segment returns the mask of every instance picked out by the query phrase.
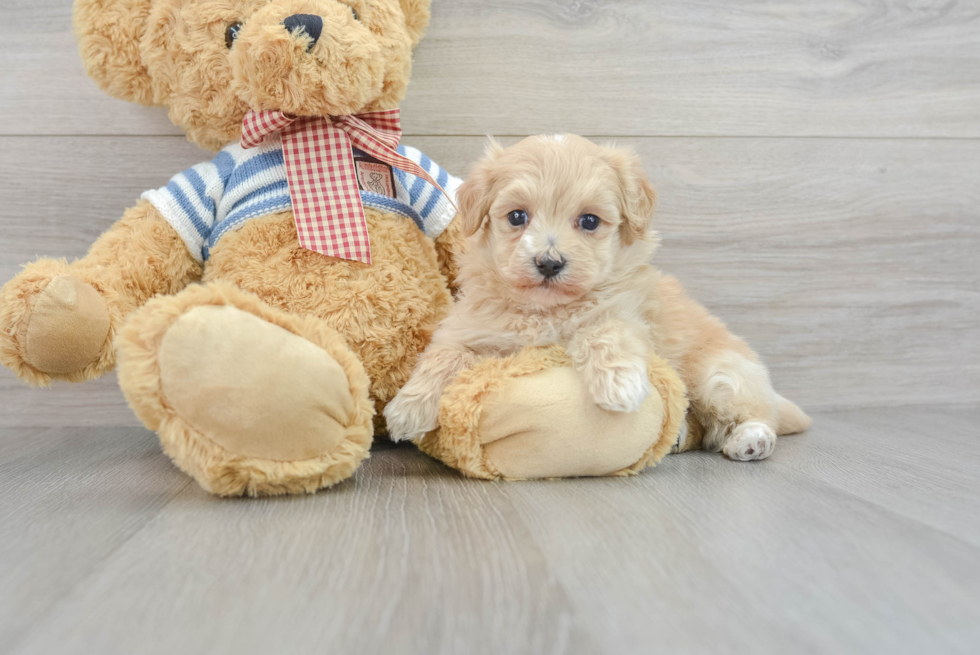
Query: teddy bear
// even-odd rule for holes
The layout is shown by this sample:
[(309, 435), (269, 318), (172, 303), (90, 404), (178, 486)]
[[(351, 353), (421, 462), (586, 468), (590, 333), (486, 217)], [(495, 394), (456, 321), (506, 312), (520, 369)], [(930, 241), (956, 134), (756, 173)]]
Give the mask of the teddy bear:
[[(408, 86), (413, 52), (429, 22), (430, 0), (75, 0), (75, 29), (86, 70), (104, 91), (123, 100), (168, 108), (170, 120), (214, 157), (146, 193), (75, 262), (40, 257), (0, 289), (0, 361), (28, 384), (47, 387), (53, 380), (84, 382), (117, 368), (120, 387), (137, 417), (157, 434), (167, 455), (206, 490), (224, 496), (314, 492), (349, 478), (367, 456), (374, 436), (385, 433), (380, 411), (406, 381), (435, 327), (451, 307), (456, 255), (465, 247), (453, 198), (460, 181), (419, 151), (400, 143), (398, 108)], [(490, 479), (630, 474), (656, 462), (678, 442), (686, 405), (683, 386), (668, 365), (654, 357), (649, 369), (654, 392), (638, 412), (616, 415), (593, 406), (562, 351), (543, 347), (480, 363), (460, 375), (443, 398), (442, 428), (419, 441), (421, 449), (470, 476)]]

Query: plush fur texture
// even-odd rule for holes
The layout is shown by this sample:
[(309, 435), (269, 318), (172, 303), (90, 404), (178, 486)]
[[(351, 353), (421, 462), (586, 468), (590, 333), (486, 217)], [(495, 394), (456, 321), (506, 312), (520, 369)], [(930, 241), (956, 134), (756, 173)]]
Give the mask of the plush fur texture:
[[(201, 277), (202, 269), (189, 254), (179, 236), (148, 202), (141, 201), (94, 243), (85, 257), (70, 264), (64, 260), (42, 258), (26, 266), (24, 271), (0, 289), (0, 352), (0, 362), (32, 386), (48, 386), (53, 379), (78, 382), (99, 377), (115, 366), (114, 338), (129, 313), (157, 294), (174, 293)], [(59, 276), (70, 276), (95, 289), (104, 302), (110, 319), (108, 331), (101, 340), (100, 355), (73, 371), (55, 373), (37, 369), (30, 361), (26, 339), (33, 306), (51, 280)]]
[(440, 270), (446, 278), (450, 288), (454, 295), (458, 289), (459, 262), (460, 258), (468, 249), (468, 243), (466, 237), (461, 228), (461, 221), (455, 219), (435, 241)]
[[(158, 433), (167, 453), (206, 489), (222, 495), (312, 492), (350, 476), (366, 454), (372, 433), (385, 430), (377, 414), (405, 383), (439, 322), (448, 315), (459, 270), (457, 260), (468, 246), (458, 218), (434, 243), (403, 217), (367, 210), (374, 265), (332, 259), (298, 248), (294, 218), (289, 212), (250, 221), (215, 245), (205, 267), (193, 260), (178, 234), (148, 202), (140, 202), (98, 239), (84, 258), (71, 263), (46, 258), (33, 263), (0, 290), (0, 361), (29, 384), (45, 385), (56, 379), (80, 382), (112, 370), (119, 352), (119, 383), (138, 416)], [(396, 107), (408, 86), (412, 51), (429, 21), (428, 0), (75, 0), (75, 29), (86, 70), (106, 92), (129, 101), (168, 107), (171, 119), (196, 143), (213, 151), (240, 137), (240, 122), (248, 109), (279, 109), (299, 115), (347, 114)], [(277, 431), (276, 416), (262, 415), (262, 429), (236, 432), (195, 403), (195, 388), (226, 416), (244, 421), (255, 410), (257, 381), (248, 382), (240, 394), (180, 366), (210, 358), (213, 331), (188, 329), (204, 317), (219, 317), (233, 328), (221, 348), (225, 360), (207, 360), (212, 370), (248, 365), (249, 346), (264, 354), (242, 377), (270, 364), (277, 346), (294, 353), (315, 351), (322, 371), (344, 370), (342, 385), (322, 406), (339, 407), (357, 398), (339, 446), (310, 457), (292, 457), (333, 441), (302, 429)], [(303, 30), (286, 30), (283, 20), (298, 13), (320, 16), (323, 28), (316, 41)], [(274, 372), (279, 388), (311, 379), (313, 368)], [(304, 409), (285, 396), (281, 410), (284, 425)], [(189, 354), (181, 360), (169, 346), (176, 342)], [(265, 433), (274, 443), (254, 444)], [(650, 447), (660, 442), (652, 429)], [(172, 371), (188, 370), (186, 380)]]
[(389, 401), (408, 378), (420, 352), (426, 347), (438, 322), (447, 315), (452, 303), (445, 278), (441, 275), (435, 247), (413, 223), (401, 218), (391, 217), (369, 208), (366, 212), (374, 262), (371, 266), (352, 262), (339, 262), (300, 247), (292, 214), (288, 212), (250, 221), (243, 227), (224, 236), (209, 260), (203, 281), (228, 281), (261, 297), (269, 306), (295, 314), (316, 316), (344, 336), (362, 362), (372, 383), (371, 395), (380, 402)]
[(82, 60), (87, 72), (107, 93), (121, 99), (146, 105), (154, 104), (154, 92), (149, 73), (141, 57), (140, 47), (152, 6), (152, 0), (77, 0), (73, 7), (73, 22)]
[[(75, 28), (86, 69), (107, 93), (127, 100), (168, 107), (171, 120), (186, 131), (191, 140), (208, 149), (217, 150), (239, 136), (242, 117), (250, 109), (278, 109), (298, 115), (339, 115), (397, 107), (405, 93), (410, 75), (412, 48), (421, 38), (429, 19), (429, 0), (211, 0), (202, 3), (189, 0), (75, 0)], [(315, 14), (324, 20), (323, 34), (308, 53), (309, 37), (301, 33), (291, 33), (282, 27), (283, 18), (297, 14)], [(235, 23), (242, 27), (231, 48), (226, 46), (226, 30)]]
[[(516, 378), (534, 375), (555, 367), (571, 367), (572, 361), (560, 346), (542, 348), (527, 348), (506, 357), (487, 357), (460, 373), (445, 390), (439, 406), (439, 428), (423, 436), (417, 444), (423, 451), (470, 476), (490, 480), (508, 478), (499, 471), (485, 445), (502, 437), (527, 441), (529, 448), (542, 432), (551, 430), (557, 417), (526, 412), (522, 428), (509, 435), (489, 434), (486, 427), (490, 415), (497, 411), (493, 399)], [(667, 363), (653, 356), (648, 363), (649, 381), (663, 402), (660, 423), (643, 426), (649, 433), (649, 447), (637, 461), (609, 475), (631, 475), (656, 464), (672, 448), (685, 415), (687, 401), (683, 384)], [(602, 430), (603, 425), (582, 425), (583, 432)], [(560, 413), (568, 411), (567, 407), (557, 406), (553, 411)]]
[[(213, 283), (205, 286), (192, 286), (176, 296), (161, 296), (148, 303), (127, 322), (118, 342), (121, 387), (134, 411), (147, 427), (158, 432), (165, 451), (179, 467), (192, 476), (207, 490), (220, 495), (273, 495), (315, 491), (332, 485), (350, 476), (368, 453), (373, 435), (373, 405), (369, 397), (370, 382), (359, 359), (350, 351), (344, 338), (315, 317), (293, 315), (274, 310), (254, 296), (226, 283)], [(321, 348), (340, 364), (347, 378), (354, 403), (349, 415), (344, 438), (336, 449), (313, 458), (291, 461), (270, 457), (249, 457), (224, 449), (209, 435), (174, 409), (166, 394), (160, 368), (160, 348), (169, 328), (191, 309), (203, 306), (231, 306), (254, 315), (305, 339)]]
[[(455, 275), (454, 253), (460, 244), (458, 227), (452, 227), (435, 243), (402, 216), (367, 210), (374, 265), (332, 259), (300, 248), (291, 212), (254, 220), (222, 239), (203, 268), (191, 257), (180, 237), (148, 202), (140, 202), (94, 244), (87, 256), (72, 263), (48, 259), (36, 261), (0, 290), (0, 360), (28, 383), (46, 386), (53, 378), (79, 382), (111, 371), (120, 352), (120, 384), (140, 418), (159, 433), (166, 452), (207, 489), (219, 494), (270, 494), (314, 491), (349, 476), (364, 457), (374, 431), (373, 405), (383, 406), (403, 384), (452, 300), (446, 275)], [(349, 114), (396, 107), (409, 83), (412, 50), (429, 21), (429, 0), (76, 0), (75, 28), (86, 69), (105, 91), (127, 100), (169, 107), (171, 119), (197, 144), (213, 150), (239, 138), (241, 119), (249, 109), (279, 109), (299, 115)], [(160, 369), (168, 330), (204, 306), (228, 305), (313, 343), (343, 365), (347, 380), (333, 407), (351, 395), (360, 400), (341, 448), (310, 460), (252, 457), (233, 451), (243, 441), (230, 434), (209, 434), (168, 400)], [(283, 19), (296, 14), (319, 15), (324, 26), (315, 43), (306, 31), (285, 29)], [(284, 431), (268, 452), (299, 453), (312, 441)], [(246, 416), (250, 408), (248, 394), (222, 397), (221, 411)], [(279, 409), (288, 418), (301, 408), (286, 405)], [(274, 330), (257, 330), (274, 338), (286, 338)], [(202, 394), (218, 394), (219, 390), (201, 387)]]
[[(808, 419), (797, 407), (773, 392), (767, 371), (750, 348), (683, 293), (678, 283), (648, 264), (658, 243), (650, 224), (656, 196), (636, 156), (626, 150), (596, 145), (578, 136), (531, 137), (506, 150), (491, 142), (486, 157), (459, 191), (463, 230), (474, 238), (460, 268), (461, 298), (421, 358), (411, 379), (384, 411), (390, 431), (395, 439), (415, 439), (439, 427), (439, 400), (454, 377), (481, 357), (505, 356), (528, 346), (556, 343), (565, 347), (597, 405), (611, 411), (629, 412), (637, 410), (651, 390), (646, 367), (653, 352), (675, 365), (689, 390), (692, 410), (703, 429), (702, 446), (740, 460), (761, 459), (772, 453), (776, 435), (806, 427)], [(561, 262), (559, 273), (548, 272), (541, 262)]]

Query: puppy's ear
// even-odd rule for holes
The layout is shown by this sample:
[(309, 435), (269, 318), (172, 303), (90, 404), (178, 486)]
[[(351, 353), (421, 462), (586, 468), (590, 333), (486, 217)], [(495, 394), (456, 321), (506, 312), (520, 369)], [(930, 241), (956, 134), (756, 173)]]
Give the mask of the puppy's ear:
[(631, 149), (603, 146), (607, 161), (618, 177), (620, 186), (620, 201), (622, 217), (621, 234), (624, 242), (628, 245), (646, 236), (650, 227), (656, 200), (656, 192), (644, 172), (640, 158)]
[(497, 158), (503, 151), (503, 147), (490, 136), (486, 147), (483, 159), (477, 163), (466, 180), (459, 188), (457, 192), (457, 202), (460, 211), (461, 229), (464, 236), (469, 237), (477, 233), (488, 219), (488, 214), (493, 201), (493, 190), (492, 167)]

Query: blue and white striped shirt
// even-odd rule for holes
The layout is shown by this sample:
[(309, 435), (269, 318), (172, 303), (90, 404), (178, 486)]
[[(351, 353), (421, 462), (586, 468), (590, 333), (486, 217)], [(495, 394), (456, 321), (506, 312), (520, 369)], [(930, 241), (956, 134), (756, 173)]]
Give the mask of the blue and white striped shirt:
[[(210, 251), (224, 234), (239, 227), (247, 220), (290, 209), (291, 205), (280, 136), (270, 134), (259, 147), (245, 149), (238, 143), (227, 146), (212, 161), (199, 164), (174, 176), (165, 187), (145, 192), (141, 197), (150, 201), (182, 237), (189, 251), (199, 261), (207, 261)], [(396, 199), (370, 192), (360, 191), (363, 206), (398, 214), (410, 219), (429, 237), (435, 239), (449, 224), (455, 215), (455, 209), (444, 195), (424, 180), (398, 169), (394, 169)], [(398, 152), (421, 166), (453, 197), (462, 181), (450, 174), (414, 147), (399, 146)]]

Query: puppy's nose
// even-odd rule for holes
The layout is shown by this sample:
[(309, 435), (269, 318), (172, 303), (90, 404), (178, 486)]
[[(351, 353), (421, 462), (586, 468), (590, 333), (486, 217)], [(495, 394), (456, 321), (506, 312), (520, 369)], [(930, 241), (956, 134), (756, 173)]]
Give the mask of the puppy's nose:
[(567, 262), (562, 258), (556, 259), (549, 257), (544, 257), (535, 261), (536, 266), (541, 275), (547, 278), (551, 278), (557, 275), (563, 269)]
[(281, 22), (290, 33), (295, 33), (298, 31), (305, 32), (310, 38), (312, 42), (308, 48), (309, 51), (317, 42), (322, 32), (323, 25), (323, 21), (321, 17), (315, 15), (305, 14), (297, 14), (288, 17)]

